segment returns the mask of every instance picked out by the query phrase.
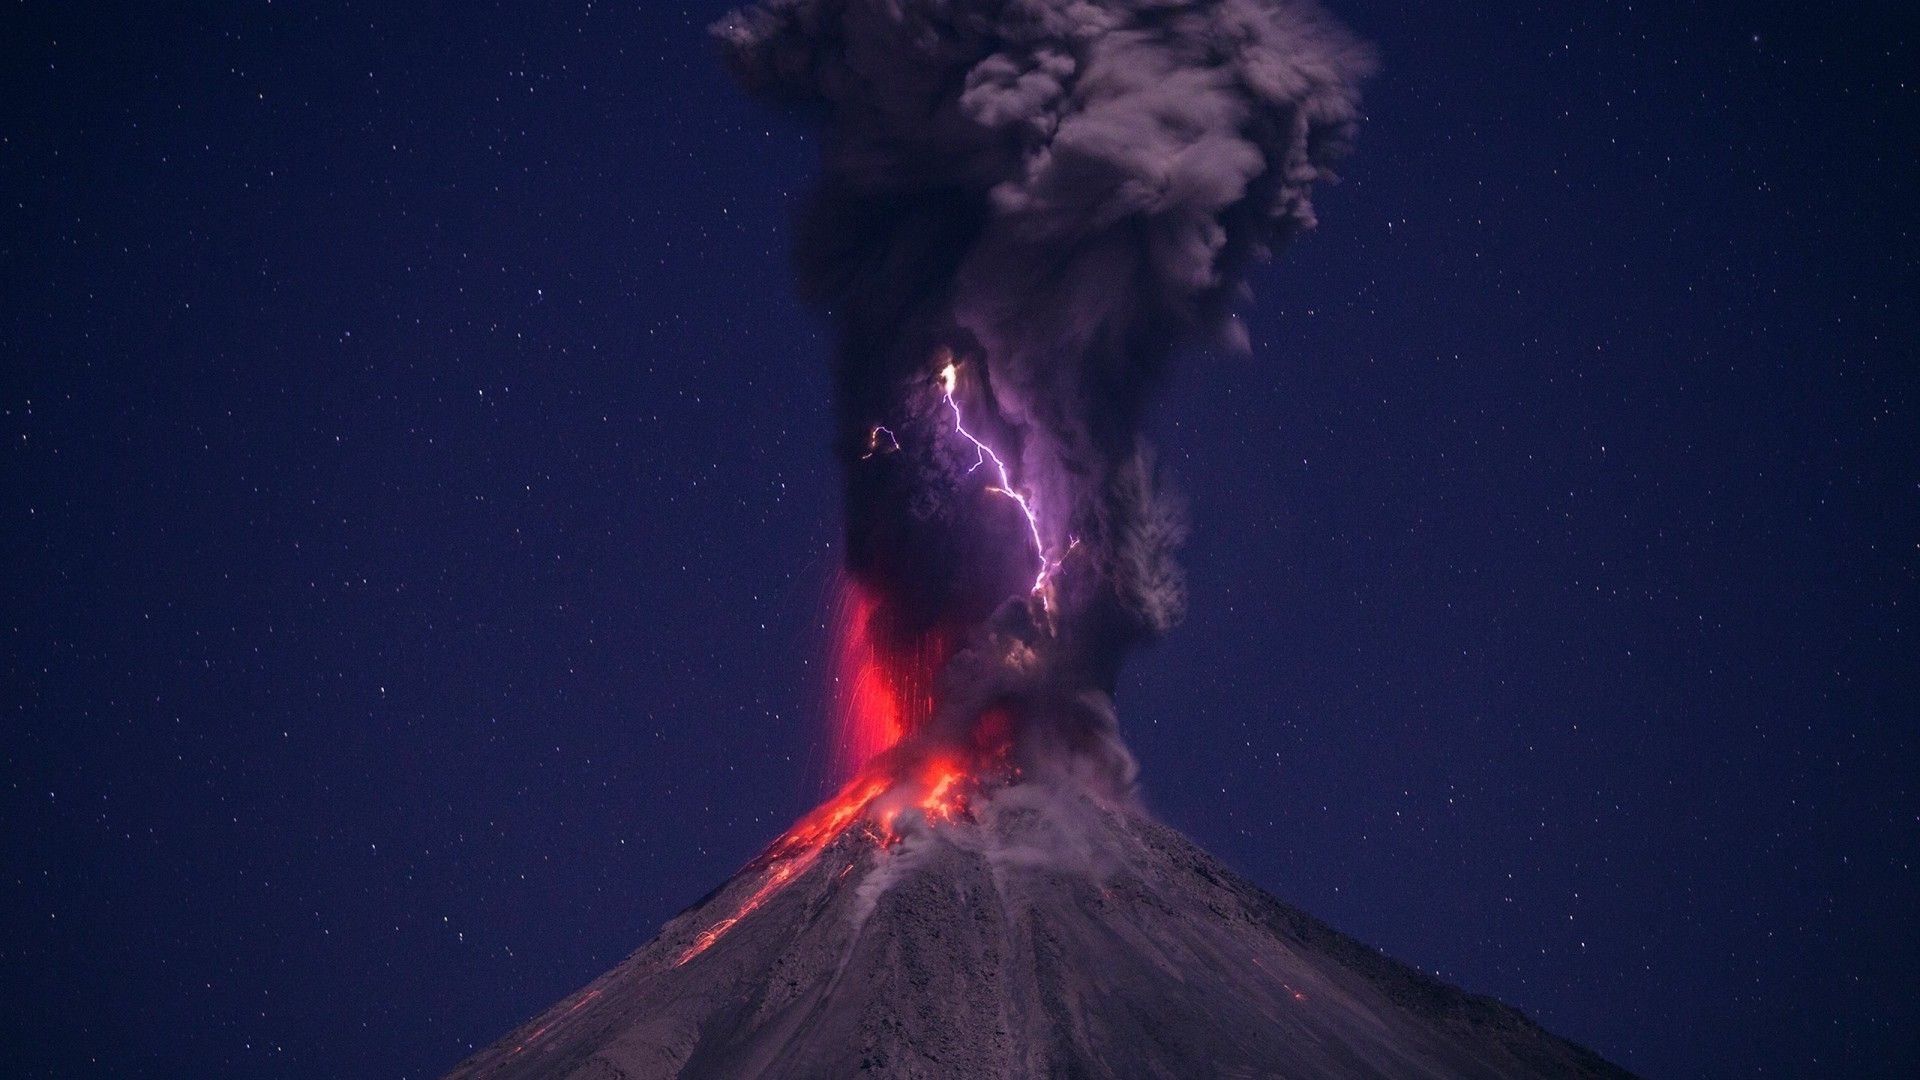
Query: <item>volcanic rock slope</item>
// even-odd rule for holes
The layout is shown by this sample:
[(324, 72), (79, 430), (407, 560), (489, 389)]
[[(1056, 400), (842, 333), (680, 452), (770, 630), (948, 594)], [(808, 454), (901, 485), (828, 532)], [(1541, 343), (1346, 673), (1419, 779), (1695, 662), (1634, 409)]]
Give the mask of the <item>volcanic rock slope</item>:
[(1327, 927), (1241, 879), (1184, 837), (1136, 810), (1025, 784), (983, 799), (960, 821), (907, 821), (898, 832), (855, 821), (808, 855), (771, 851), (665, 927), (660, 935), (608, 973), (454, 1069), (448, 1079), (843, 1078), (1625, 1077), (1630, 1075), (1576, 1044), (1551, 1035), (1506, 1005), (1450, 987)]

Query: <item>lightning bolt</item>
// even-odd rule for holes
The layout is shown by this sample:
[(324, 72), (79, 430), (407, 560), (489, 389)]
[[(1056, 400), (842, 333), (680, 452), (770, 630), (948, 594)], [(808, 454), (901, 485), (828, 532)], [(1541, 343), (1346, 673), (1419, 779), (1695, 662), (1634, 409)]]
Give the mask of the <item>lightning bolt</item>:
[[(968, 441), (976, 450), (976, 461), (968, 470), (969, 475), (990, 463), (997, 478), (986, 490), (1009, 499), (1019, 508), (1025, 521), (1037, 566), (1029, 594), (1040, 600), (1051, 630), (1054, 609), (1051, 578), (1065, 557), (1079, 547), (1079, 539), (1071, 536), (1065, 551), (1059, 559), (1050, 558), (1040, 527), (1038, 510), (1032, 498), (1014, 486), (1008, 464), (992, 447), (968, 429), (957, 397), (958, 367), (950, 351), (942, 348), (937, 355), (944, 362), (937, 376), (944, 403), (952, 415), (954, 432)], [(892, 430), (882, 425), (874, 425), (870, 430), (862, 461), (900, 450), (898, 438)]]
[(987, 444), (967, 430), (955, 393), (957, 385), (957, 366), (949, 358), (939, 373), (945, 403), (952, 412), (955, 431), (969, 441), (976, 449), (976, 463), (968, 470), (969, 474), (991, 461), (998, 476), (998, 484), (989, 486), (987, 491), (1007, 497), (1019, 507), (1026, 520), (1038, 564), (1032, 592), (1040, 596), (1050, 609), (1051, 605), (1047, 587), (1049, 578), (1056, 564), (1048, 559), (1038, 520), (1038, 514), (1029, 497), (1014, 487), (1007, 466), (1001, 457)]
[[(866, 452), (861, 455), (861, 460), (867, 460), (879, 455), (897, 452), (900, 448), (899, 441), (893, 431), (883, 425), (876, 425), (870, 430)], [(882, 446), (880, 440), (884, 436), (888, 445)]]

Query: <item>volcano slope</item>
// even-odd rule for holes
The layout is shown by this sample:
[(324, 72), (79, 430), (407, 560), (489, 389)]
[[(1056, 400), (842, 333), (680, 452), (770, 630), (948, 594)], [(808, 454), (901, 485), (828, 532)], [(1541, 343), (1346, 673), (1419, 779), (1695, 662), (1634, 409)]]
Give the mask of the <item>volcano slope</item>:
[(639, 1080), (646, 1078), (1031, 1077), (1625, 1077), (1629, 1075), (1586, 1049), (1546, 1032), (1509, 1006), (1450, 987), (1327, 927), (1238, 877), (1187, 839), (1129, 806), (1109, 803), (1074, 787), (1025, 783), (978, 794), (966, 808), (928, 803), (876, 816), (872, 795), (828, 804), (615, 968), (456, 1068), (448, 1078)]

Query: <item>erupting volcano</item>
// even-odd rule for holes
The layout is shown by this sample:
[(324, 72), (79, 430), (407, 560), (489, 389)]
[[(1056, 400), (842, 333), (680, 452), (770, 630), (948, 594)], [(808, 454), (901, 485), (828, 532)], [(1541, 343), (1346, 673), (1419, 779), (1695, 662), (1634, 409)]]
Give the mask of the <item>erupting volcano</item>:
[(1612, 1076), (1619, 1070), (1498, 1004), (1439, 984), (1278, 903), (1142, 813), (1111, 695), (1126, 652), (1172, 626), (1183, 608), (1180, 516), (1142, 431), (1149, 395), (1181, 347), (1248, 348), (1234, 313), (1250, 266), (1313, 223), (1310, 195), (1352, 138), (1370, 52), (1317, 9), (1295, 0), (761, 0), (714, 27), (729, 61), (749, 90), (819, 121), (823, 175), (802, 219), (796, 259), (804, 292), (834, 318), (839, 454), (845, 471), (847, 557), (835, 626), (838, 792), (617, 968), (454, 1071), (456, 1077)]

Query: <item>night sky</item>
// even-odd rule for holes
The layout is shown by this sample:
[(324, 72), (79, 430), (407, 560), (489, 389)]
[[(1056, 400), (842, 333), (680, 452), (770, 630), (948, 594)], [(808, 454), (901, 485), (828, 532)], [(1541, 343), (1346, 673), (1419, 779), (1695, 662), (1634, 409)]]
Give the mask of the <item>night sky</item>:
[[(35, 2), (8, 6), (0, 99), (0, 549), (5, 553), (0, 748), (0, 1075), (28, 1077), (431, 1077), (611, 965), (754, 854), (825, 791), (826, 608), (840, 551), (824, 322), (794, 299), (786, 250), (814, 151), (798, 123), (747, 103), (703, 38), (722, 1), (483, 11), (249, 3), (182, 15)], [(1653, 1077), (1911, 1076), (1920, 1066), (1920, 821), (1915, 539), (1920, 538), (1916, 64), (1896, 6), (1431, 4), (1342, 8), (1383, 54), (1358, 152), (1318, 203), (1323, 227), (1255, 277), (1254, 357), (1190, 356), (1151, 425), (1191, 504), (1189, 619), (1130, 666), (1119, 700), (1152, 809), (1285, 900)]]

